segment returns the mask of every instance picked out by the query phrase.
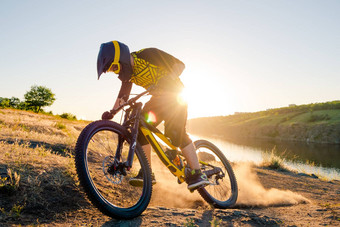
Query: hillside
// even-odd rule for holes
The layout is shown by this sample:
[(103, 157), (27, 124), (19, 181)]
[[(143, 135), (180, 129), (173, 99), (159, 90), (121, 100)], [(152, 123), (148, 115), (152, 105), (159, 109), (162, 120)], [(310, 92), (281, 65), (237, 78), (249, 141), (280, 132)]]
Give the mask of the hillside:
[(271, 140), (294, 141), (321, 143), (340, 144), (340, 101), (334, 101), (332, 102), (312, 104), (273, 109), (252, 113), (240, 113), (228, 116), (214, 117), (198, 118), (189, 120), (188, 125), (188, 131), (193, 134), (219, 137), (233, 140), (234, 139), (254, 138)]
[(197, 192), (191, 193), (186, 189), (186, 184), (178, 185), (176, 180), (169, 172), (157, 165), (157, 159), (153, 157), (152, 164), (156, 175), (157, 183), (153, 190), (152, 200), (147, 210), (139, 217), (129, 221), (111, 219), (98, 211), (87, 199), (79, 185), (75, 170), (73, 158), (74, 146), (79, 133), (89, 122), (69, 120), (58, 117), (17, 110), (5, 109), (0, 109), (0, 226), (174, 226), (296, 226), (328, 225), (337, 227), (340, 223), (340, 181), (326, 181), (303, 174), (294, 173), (286, 171), (276, 171), (261, 167), (243, 163), (233, 163), (239, 187), (239, 197), (235, 208), (225, 210), (213, 209), (201, 199)]

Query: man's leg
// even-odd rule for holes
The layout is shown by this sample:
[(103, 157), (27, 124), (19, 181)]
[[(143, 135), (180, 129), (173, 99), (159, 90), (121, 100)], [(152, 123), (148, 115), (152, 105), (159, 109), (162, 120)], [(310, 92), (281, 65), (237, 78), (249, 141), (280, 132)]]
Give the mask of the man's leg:
[(194, 145), (186, 132), (187, 110), (187, 105), (182, 105), (177, 102), (177, 99), (173, 100), (170, 100), (167, 104), (169, 108), (164, 117), (165, 123), (165, 135), (171, 139), (173, 145), (180, 147), (183, 154), (190, 168), (190, 172), (186, 172), (186, 181), (188, 185), (188, 189), (191, 191), (209, 184), (209, 182), (206, 175), (201, 172), (195, 146)]
[(196, 150), (193, 143), (189, 143), (188, 145), (181, 149), (183, 154), (187, 161), (191, 169), (200, 169), (199, 163), (198, 160), (196, 153)]
[[(156, 117), (156, 122), (151, 123), (154, 127), (158, 127), (156, 126), (159, 125), (163, 118), (162, 117), (162, 113), (159, 111), (165, 102), (156, 97), (152, 96), (150, 100), (145, 104), (143, 110), (142, 109), (142, 114), (146, 120), (147, 120), (149, 113), (152, 112)], [(142, 147), (151, 167), (151, 146), (148, 142), (144, 136), (142, 136), (142, 132), (140, 130), (139, 133), (138, 137), (139, 141), (142, 141), (142, 144), (146, 144), (144, 145), (142, 145)]]
[(196, 149), (193, 143), (191, 142), (183, 148), (181, 149), (183, 154), (186, 159), (189, 166), (191, 170), (190, 172), (186, 172), (186, 181), (188, 185), (188, 189), (192, 191), (193, 190), (197, 189), (197, 188), (205, 186), (209, 184), (209, 182), (206, 175), (205, 174), (201, 172), (199, 163), (198, 158), (196, 153)]

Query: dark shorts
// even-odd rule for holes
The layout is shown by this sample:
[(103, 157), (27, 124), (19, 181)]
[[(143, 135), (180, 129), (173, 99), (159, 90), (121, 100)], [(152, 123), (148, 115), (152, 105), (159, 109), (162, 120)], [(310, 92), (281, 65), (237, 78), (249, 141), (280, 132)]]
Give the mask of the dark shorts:
[[(163, 96), (153, 96), (145, 105), (142, 111), (143, 116), (144, 116), (146, 120), (150, 111), (154, 113), (156, 117), (156, 122), (152, 123), (152, 125), (157, 126), (164, 120), (164, 134), (171, 139), (172, 144), (178, 147), (183, 148), (192, 142), (187, 133), (186, 133), (187, 109), (187, 105), (179, 103), (177, 99), (177, 95), (165, 95)], [(138, 139), (141, 145), (145, 145), (149, 143), (141, 132), (139, 132)]]

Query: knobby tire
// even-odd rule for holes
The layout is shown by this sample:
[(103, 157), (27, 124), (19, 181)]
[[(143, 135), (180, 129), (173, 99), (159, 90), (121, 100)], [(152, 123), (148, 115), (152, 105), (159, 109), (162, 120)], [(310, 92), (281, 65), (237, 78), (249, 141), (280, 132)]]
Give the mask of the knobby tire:
[[(125, 128), (117, 123), (110, 121), (101, 120), (93, 122), (83, 129), (78, 139), (75, 150), (75, 160), (76, 168), (79, 180), (89, 200), (103, 213), (117, 219), (131, 219), (140, 215), (147, 207), (150, 201), (152, 192), (151, 169), (147, 159), (140, 145), (137, 143), (135, 154), (136, 160), (140, 162), (140, 167), (145, 175), (144, 178), (144, 184), (141, 194), (138, 201), (130, 207), (121, 207), (115, 204), (115, 201), (109, 202), (103, 194), (104, 189), (99, 190), (97, 185), (102, 186), (100, 181), (91, 178), (91, 175), (88, 162), (90, 158), (87, 157), (90, 148), (88, 148), (90, 141), (92, 144), (92, 137), (96, 136), (96, 133), (103, 132), (111, 132), (116, 134), (123, 138), (129, 144), (131, 140), (131, 135)], [(107, 181), (106, 185), (111, 184), (105, 177), (102, 177), (102, 182)], [(112, 183), (112, 187), (107, 187), (107, 190), (113, 190), (116, 185)], [(108, 147), (116, 147), (112, 144), (109, 144)], [(119, 189), (124, 191), (124, 185)], [(99, 154), (97, 159), (103, 158)], [(115, 149), (113, 149), (113, 157), (115, 154)], [(97, 166), (97, 170), (103, 167)], [(104, 162), (106, 161), (100, 160), (100, 161)], [(125, 184), (129, 187), (129, 185)]]
[[(199, 193), (205, 201), (212, 205), (216, 208), (224, 209), (233, 206), (236, 202), (238, 195), (238, 190), (236, 178), (231, 165), (225, 156), (215, 145), (208, 141), (204, 140), (198, 140), (194, 142), (197, 152), (202, 148), (208, 150), (211, 154), (219, 159), (223, 163), (223, 167), (225, 174), (223, 181), (220, 180), (221, 185), (209, 185), (203, 188), (198, 189)], [(224, 198), (217, 198), (218, 192), (216, 196), (213, 193), (216, 187), (220, 191), (222, 191), (221, 194), (226, 193), (229, 195)], [(224, 182), (226, 186), (223, 185)]]

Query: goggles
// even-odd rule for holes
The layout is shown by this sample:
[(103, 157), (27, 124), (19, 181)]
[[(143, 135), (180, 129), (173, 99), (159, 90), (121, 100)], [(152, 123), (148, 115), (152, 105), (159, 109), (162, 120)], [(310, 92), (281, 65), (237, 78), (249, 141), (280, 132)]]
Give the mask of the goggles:
[(119, 43), (116, 41), (112, 41), (114, 45), (115, 51), (114, 61), (112, 62), (110, 66), (106, 72), (110, 72), (111, 71), (115, 73), (115, 74), (119, 74), (119, 73), (121, 69), (119, 61), (120, 57), (120, 50)]
[(118, 63), (112, 62), (112, 63), (108, 69), (107, 72), (114, 72), (115, 74), (119, 74), (120, 70), (120, 64)]

